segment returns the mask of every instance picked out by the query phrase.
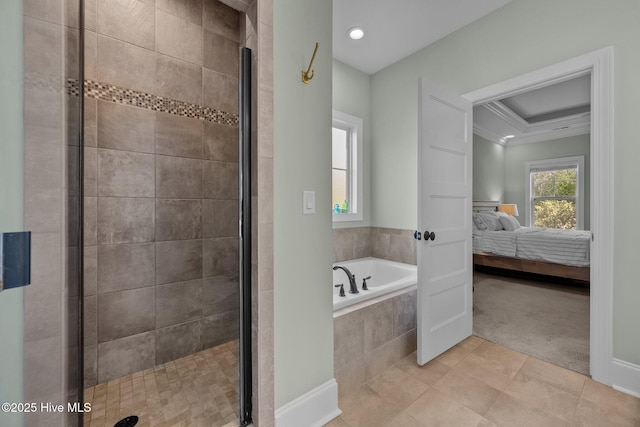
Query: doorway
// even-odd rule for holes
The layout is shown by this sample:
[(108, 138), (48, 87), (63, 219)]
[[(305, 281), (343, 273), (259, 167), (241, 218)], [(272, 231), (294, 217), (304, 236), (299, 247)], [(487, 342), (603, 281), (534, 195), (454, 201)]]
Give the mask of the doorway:
[(591, 162), (591, 234), (590, 327), (590, 367), (591, 375), (595, 380), (607, 384), (611, 384), (610, 367), (612, 355), (612, 258), (613, 178), (612, 151), (611, 144), (613, 140), (612, 61), (613, 52), (611, 47), (600, 50), (569, 60), (462, 95), (471, 101), (473, 105), (478, 105), (571, 79), (585, 73), (591, 73), (591, 144), (590, 148)]

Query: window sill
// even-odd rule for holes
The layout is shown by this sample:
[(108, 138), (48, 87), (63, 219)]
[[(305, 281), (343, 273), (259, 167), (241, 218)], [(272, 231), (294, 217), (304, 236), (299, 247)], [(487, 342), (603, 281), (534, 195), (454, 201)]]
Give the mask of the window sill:
[(333, 218), (333, 222), (342, 222), (357, 221), (361, 221), (363, 220), (363, 216), (362, 212), (358, 213), (353, 213), (337, 214), (333, 213), (332, 216)]

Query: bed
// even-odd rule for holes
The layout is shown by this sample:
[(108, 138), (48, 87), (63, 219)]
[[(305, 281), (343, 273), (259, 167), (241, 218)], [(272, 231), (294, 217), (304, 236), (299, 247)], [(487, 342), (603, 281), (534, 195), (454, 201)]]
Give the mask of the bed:
[(494, 216), (499, 217), (497, 213), (488, 214), (497, 207), (497, 202), (474, 202), (474, 224), (473, 239), (474, 265), (552, 276), (587, 282), (590, 280), (590, 232), (583, 230), (564, 230), (535, 227), (506, 226), (507, 229), (498, 229), (500, 225), (493, 227), (489, 225), (487, 229), (476, 227), (478, 216), (485, 218), (489, 215), (489, 221), (495, 221)]

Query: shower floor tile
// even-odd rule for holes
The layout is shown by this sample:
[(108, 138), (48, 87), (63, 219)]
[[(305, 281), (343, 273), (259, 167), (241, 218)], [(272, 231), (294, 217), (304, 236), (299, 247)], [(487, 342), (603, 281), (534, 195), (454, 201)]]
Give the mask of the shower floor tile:
[(155, 367), (85, 389), (85, 401), (91, 403), (92, 411), (85, 413), (85, 427), (112, 427), (120, 420), (128, 416), (135, 415), (140, 418), (136, 427), (222, 427), (238, 419), (238, 341), (233, 341)]

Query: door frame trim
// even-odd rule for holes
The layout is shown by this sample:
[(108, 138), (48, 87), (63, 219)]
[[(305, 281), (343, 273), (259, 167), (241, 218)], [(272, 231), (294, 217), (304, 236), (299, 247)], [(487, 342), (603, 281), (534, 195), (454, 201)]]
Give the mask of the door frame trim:
[(591, 74), (591, 142), (590, 146), (591, 164), (591, 229), (592, 233), (591, 256), (590, 309), (590, 371), (593, 379), (608, 385), (612, 385), (613, 347), (613, 248), (614, 189), (613, 170), (614, 116), (613, 56), (615, 51), (611, 46), (574, 58), (464, 94), (474, 106), (567, 80), (586, 74)]

